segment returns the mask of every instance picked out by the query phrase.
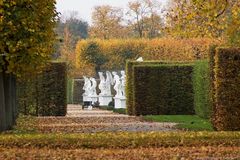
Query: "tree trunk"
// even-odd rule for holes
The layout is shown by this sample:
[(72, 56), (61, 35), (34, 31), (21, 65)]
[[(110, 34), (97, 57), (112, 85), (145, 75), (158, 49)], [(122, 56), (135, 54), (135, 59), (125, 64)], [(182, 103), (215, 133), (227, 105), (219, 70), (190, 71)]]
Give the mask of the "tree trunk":
[(0, 131), (11, 129), (15, 123), (15, 121), (17, 117), (17, 108), (16, 103), (17, 105), (16, 98), (16, 80), (14, 76), (3, 72), (1, 73), (0, 74)]
[(5, 107), (5, 102), (4, 87), (4, 73), (0, 72), (0, 131), (2, 131), (6, 130), (6, 119), (5, 115), (6, 117), (5, 112), (6, 114)]
[(13, 91), (12, 86), (12, 82), (11, 75), (7, 74), (5, 74), (4, 79), (4, 84), (5, 100), (5, 105), (6, 117), (6, 121), (7, 129), (11, 129), (11, 128), (13, 124), (14, 119), (12, 118), (14, 117), (13, 112), (13, 105), (12, 100), (13, 102), (13, 97), (11, 95), (12, 89)]

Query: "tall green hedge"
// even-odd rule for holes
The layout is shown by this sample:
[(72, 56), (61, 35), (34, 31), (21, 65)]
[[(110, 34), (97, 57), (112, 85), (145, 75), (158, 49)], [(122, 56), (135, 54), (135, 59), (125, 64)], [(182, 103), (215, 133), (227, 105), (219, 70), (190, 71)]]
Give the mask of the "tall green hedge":
[(213, 117), (212, 119), (214, 127), (218, 130), (229, 130), (231, 131), (240, 130), (240, 48), (217, 48), (214, 59), (215, 63), (214, 68), (214, 74), (215, 78), (214, 85), (215, 90), (214, 91), (214, 96), (215, 98), (214, 103)]
[(57, 62), (55, 63), (51, 63), (45, 70), (42, 75), (40, 75), (41, 79), (39, 80), (41, 81), (40, 85), (41, 87), (39, 91), (39, 98), (40, 96), (39, 106), (40, 106), (38, 115), (45, 116), (64, 116), (66, 115), (67, 107), (67, 76), (66, 63), (63, 63)]
[(200, 61), (196, 61), (194, 67), (193, 83), (194, 89), (194, 105), (195, 111), (197, 115), (203, 118), (210, 118), (211, 114), (210, 92), (210, 85), (209, 61), (207, 60), (198, 60)]
[(127, 61), (126, 68), (126, 77), (127, 81), (126, 82), (126, 93), (127, 97), (126, 101), (127, 107), (127, 111), (129, 115), (134, 115), (135, 111), (135, 108), (133, 106), (133, 73), (132, 75), (133, 71), (133, 66), (142, 65), (153, 65), (162, 64), (166, 62), (156, 61), (146, 61), (142, 62), (132, 61)]
[(133, 110), (133, 115), (156, 115), (167, 114), (171, 115), (182, 114), (194, 114), (194, 101), (192, 80), (193, 68), (193, 64), (160, 64), (148, 65), (139, 65), (133, 66), (133, 82), (132, 86)]
[(73, 82), (73, 104), (82, 104), (83, 102), (83, 96), (82, 96), (84, 92), (83, 88), (84, 84), (84, 80), (82, 79), (74, 79)]
[(31, 79), (24, 80), (18, 81), (17, 94), (18, 104), (20, 113), (27, 115), (42, 116), (66, 116), (67, 100), (67, 75), (66, 64), (62, 62), (53, 62), (48, 65), (41, 74), (39, 74)]
[(74, 83), (73, 79), (68, 79), (67, 82), (67, 103), (69, 104), (73, 104), (73, 81)]

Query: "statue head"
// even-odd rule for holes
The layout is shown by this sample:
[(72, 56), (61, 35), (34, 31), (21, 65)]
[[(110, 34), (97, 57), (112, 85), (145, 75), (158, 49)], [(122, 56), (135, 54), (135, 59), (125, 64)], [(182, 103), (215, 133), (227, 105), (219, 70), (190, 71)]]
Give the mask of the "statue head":
[(121, 72), (122, 77), (123, 76), (125, 75), (125, 71), (123, 69)]
[(112, 72), (113, 75), (117, 75), (117, 72), (115, 71)]

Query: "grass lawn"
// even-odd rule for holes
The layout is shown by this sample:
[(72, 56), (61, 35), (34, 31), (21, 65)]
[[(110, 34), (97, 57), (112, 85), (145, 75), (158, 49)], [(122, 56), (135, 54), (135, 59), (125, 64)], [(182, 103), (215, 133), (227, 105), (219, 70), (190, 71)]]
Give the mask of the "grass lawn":
[(170, 122), (179, 123), (177, 126), (177, 128), (185, 130), (198, 131), (213, 131), (212, 125), (211, 124), (209, 120), (201, 118), (195, 115), (158, 115), (156, 116), (144, 116), (144, 119), (149, 121), (162, 122)]

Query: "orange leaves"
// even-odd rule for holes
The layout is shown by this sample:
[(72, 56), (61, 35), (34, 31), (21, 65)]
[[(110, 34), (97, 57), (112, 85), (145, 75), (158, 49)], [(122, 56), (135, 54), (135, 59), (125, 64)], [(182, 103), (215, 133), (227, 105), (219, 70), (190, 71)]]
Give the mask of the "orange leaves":
[(98, 46), (102, 54), (107, 57), (109, 61), (103, 66), (103, 69), (124, 69), (126, 60), (131, 60), (136, 59), (141, 56), (146, 60), (159, 60), (182, 61), (190, 61), (196, 59), (196, 57), (202, 59), (207, 58), (209, 46), (215, 44), (221, 44), (215, 40), (211, 39), (188, 39), (184, 40), (168, 39), (121, 39), (101, 40), (97, 39), (95, 40), (83, 40), (79, 41), (76, 47), (77, 65), (79, 68), (84, 65), (87, 65), (82, 57), (82, 53), (90, 41), (94, 41)]

